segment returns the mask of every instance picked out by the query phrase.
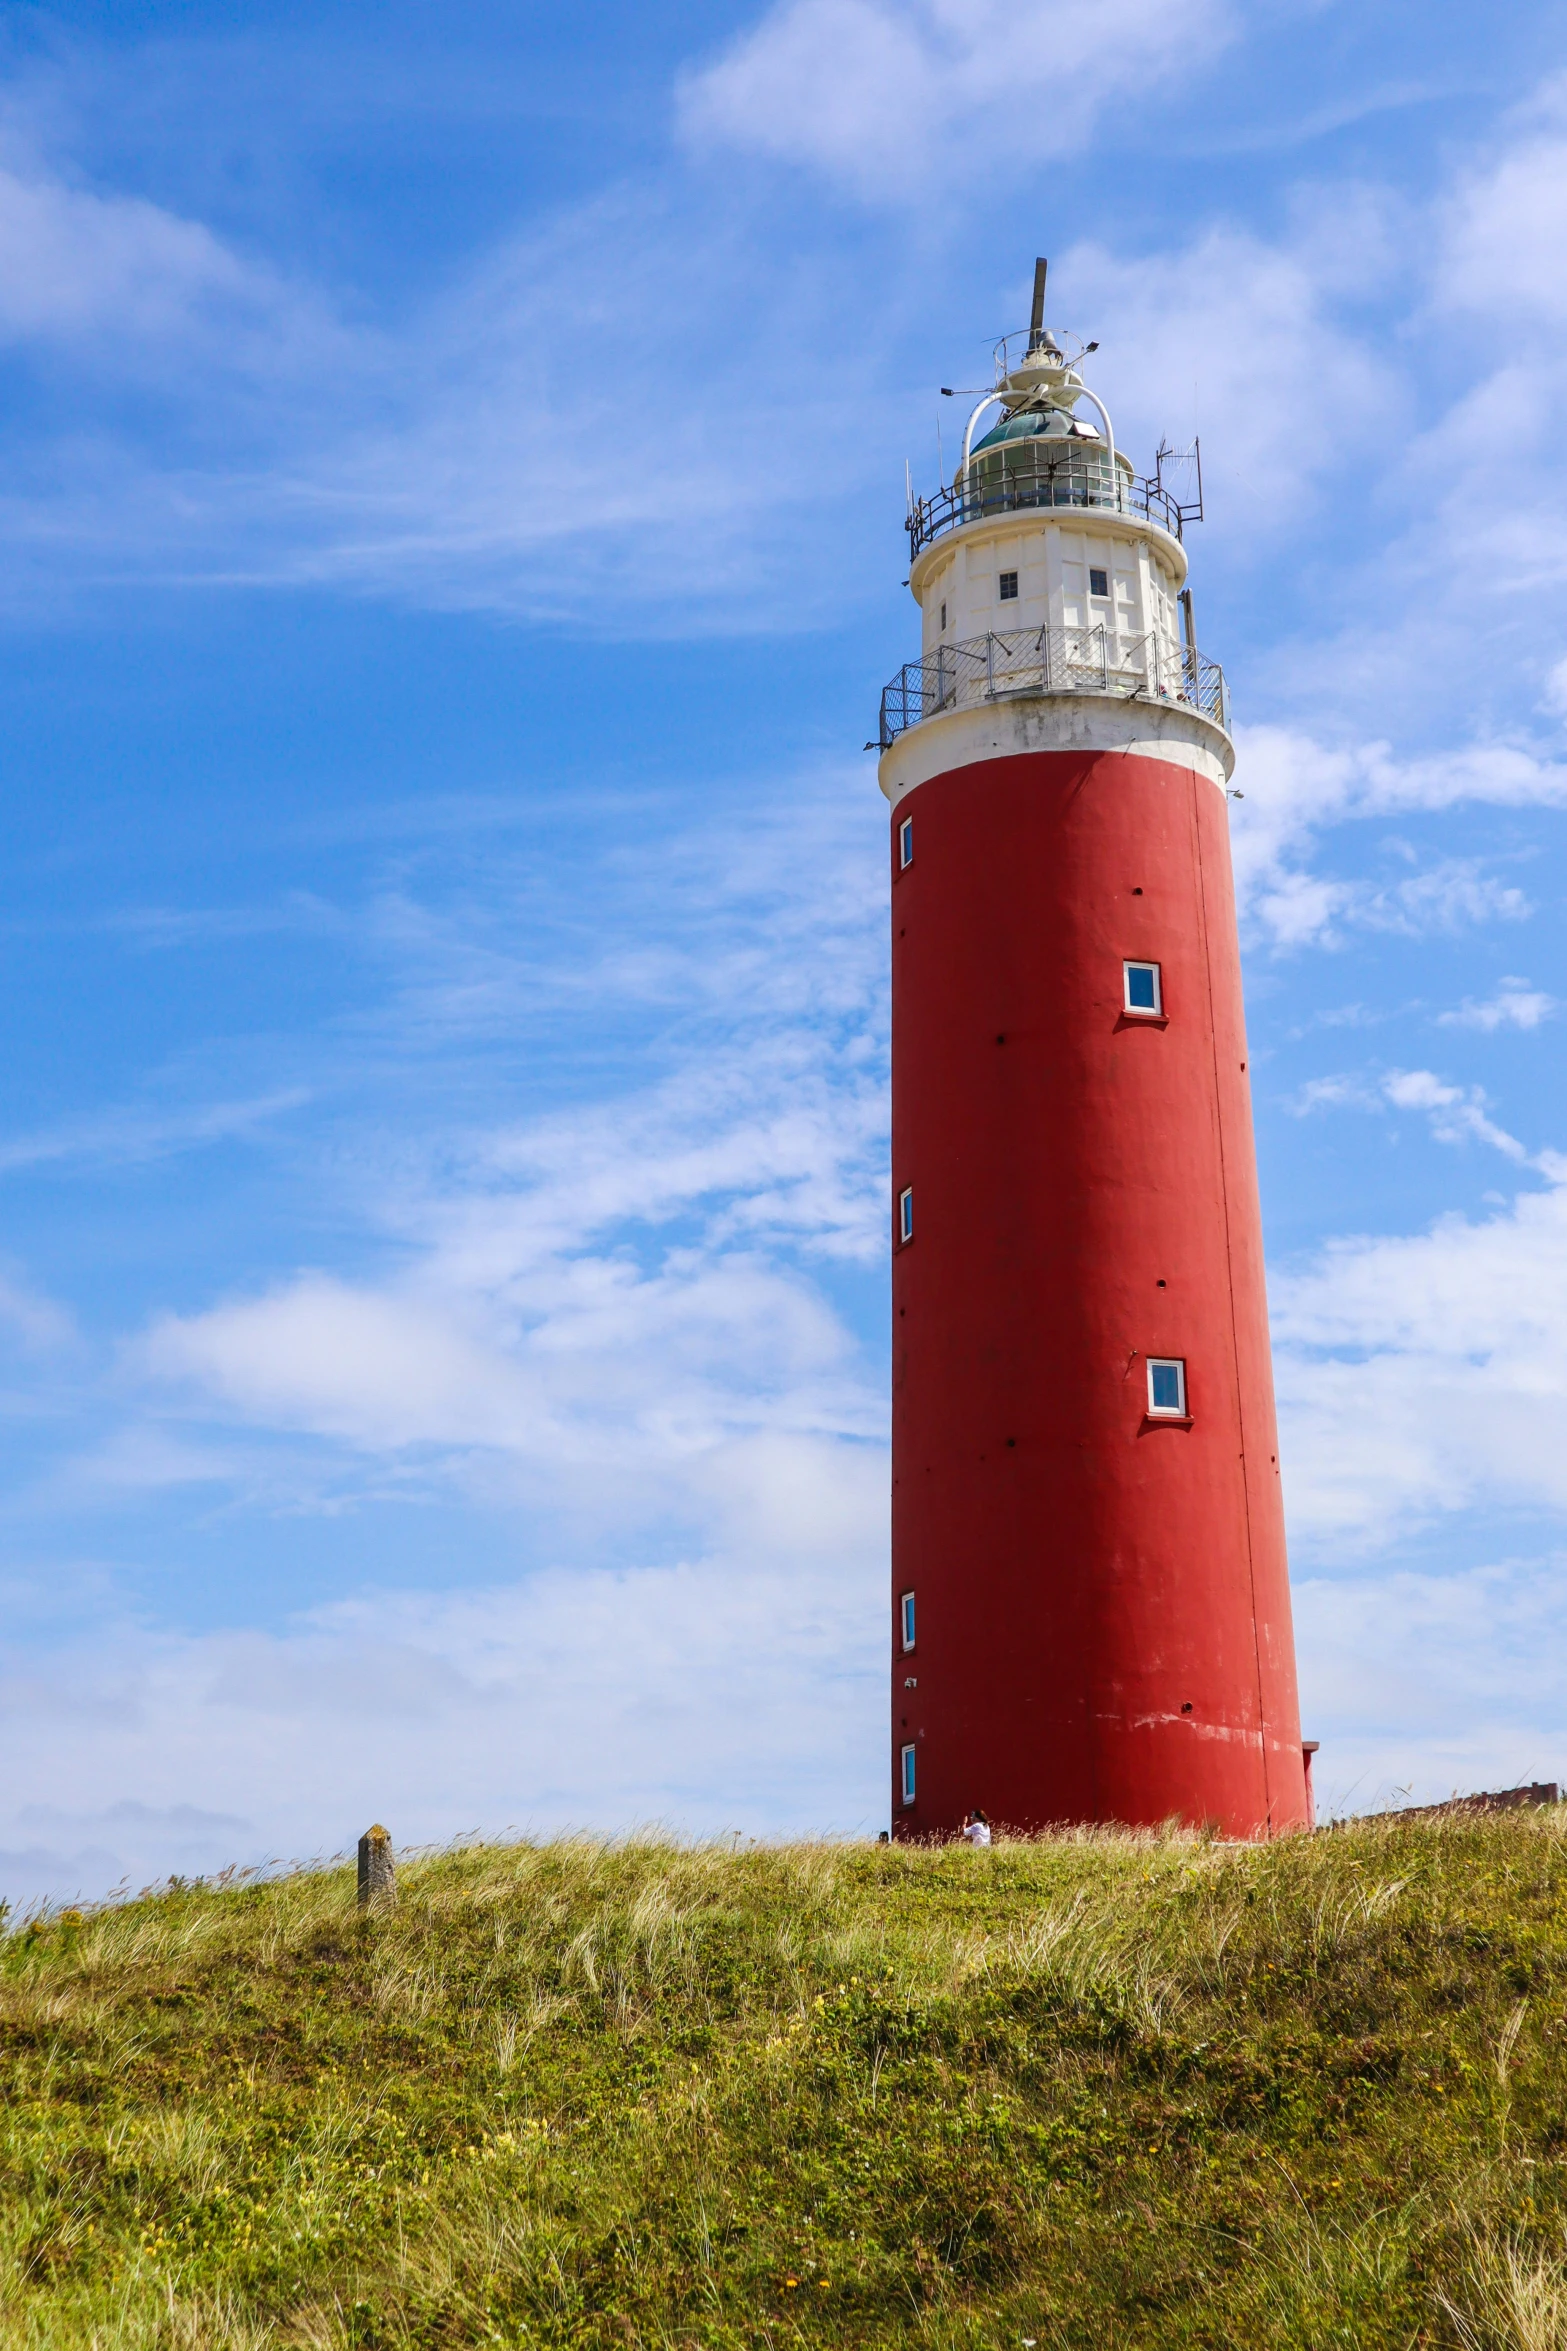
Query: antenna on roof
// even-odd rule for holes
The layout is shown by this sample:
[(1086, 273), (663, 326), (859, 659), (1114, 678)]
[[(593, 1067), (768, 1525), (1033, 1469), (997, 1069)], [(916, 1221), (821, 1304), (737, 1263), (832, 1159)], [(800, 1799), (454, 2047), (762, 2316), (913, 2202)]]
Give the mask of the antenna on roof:
[(1030, 328), (1029, 349), (1035, 348), (1043, 339), (1045, 292), (1048, 268), (1048, 262), (1045, 257), (1036, 258)]

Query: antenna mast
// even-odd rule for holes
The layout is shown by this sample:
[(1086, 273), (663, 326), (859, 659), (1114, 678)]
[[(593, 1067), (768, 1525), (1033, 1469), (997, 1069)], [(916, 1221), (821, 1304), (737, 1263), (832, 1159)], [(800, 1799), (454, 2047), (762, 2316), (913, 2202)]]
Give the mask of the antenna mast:
[(1030, 327), (1029, 347), (1031, 351), (1037, 347), (1043, 338), (1044, 326), (1044, 310), (1048, 264), (1048, 259), (1041, 257), (1036, 259)]

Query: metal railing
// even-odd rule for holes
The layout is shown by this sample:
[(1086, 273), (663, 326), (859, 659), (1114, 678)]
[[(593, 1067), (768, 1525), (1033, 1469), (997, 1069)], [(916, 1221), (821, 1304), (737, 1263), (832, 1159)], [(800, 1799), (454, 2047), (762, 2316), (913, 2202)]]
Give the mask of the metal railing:
[(916, 500), (907, 517), (911, 560), (940, 535), (961, 525), (1006, 513), (1037, 508), (1089, 508), (1141, 516), (1181, 539), (1184, 520), (1198, 518), (1201, 509), (1182, 505), (1158, 478), (1119, 478), (1112, 486), (1105, 465), (1089, 465), (1078, 459), (1031, 471), (1009, 468), (1003, 473), (983, 473), (978, 463), (971, 465), (966, 484), (951, 484), (929, 497)]
[(1172, 646), (1152, 632), (1137, 640), (1124, 640), (1107, 627), (1059, 628), (1046, 626), (1037, 630), (996, 633), (940, 647), (922, 660), (905, 664), (882, 692), (879, 739), (883, 751), (902, 733), (941, 712), (997, 700), (1056, 694), (1100, 694), (1123, 699), (1139, 699), (1198, 711), (1229, 732), (1229, 700), (1222, 667), (1191, 648)]

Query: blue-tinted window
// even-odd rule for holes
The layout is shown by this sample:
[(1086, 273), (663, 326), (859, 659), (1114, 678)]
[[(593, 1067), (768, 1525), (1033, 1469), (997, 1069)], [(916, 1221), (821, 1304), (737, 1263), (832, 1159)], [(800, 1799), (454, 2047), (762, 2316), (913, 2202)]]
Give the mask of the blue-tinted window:
[(912, 863), (913, 853), (912, 826), (912, 818), (904, 819), (899, 828), (899, 850), (901, 867), (906, 868)]
[(1107, 570), (1090, 566), (1089, 579), (1091, 596), (1101, 598), (1108, 597), (1109, 591)]
[(908, 1744), (901, 1748), (901, 1766), (902, 1800), (905, 1805), (913, 1804), (916, 1797), (916, 1751), (914, 1745)]
[(1182, 1417), (1186, 1415), (1186, 1388), (1184, 1359), (1150, 1359), (1148, 1363), (1148, 1406), (1150, 1414)]
[(916, 1619), (915, 1596), (912, 1591), (901, 1595), (901, 1612), (902, 1646), (905, 1651), (910, 1651), (915, 1647), (916, 1635), (915, 1629)]
[(1127, 961), (1124, 965), (1124, 1004), (1127, 1011), (1158, 1015), (1163, 1012), (1161, 967), (1156, 963)]
[(901, 1193), (899, 1203), (899, 1230), (901, 1240), (906, 1243), (912, 1240), (914, 1228), (913, 1215), (913, 1196), (912, 1187), (907, 1187)]
[(1018, 573), (1014, 571), (1005, 571), (999, 574), (999, 592), (1000, 600), (1016, 600), (1018, 596)]

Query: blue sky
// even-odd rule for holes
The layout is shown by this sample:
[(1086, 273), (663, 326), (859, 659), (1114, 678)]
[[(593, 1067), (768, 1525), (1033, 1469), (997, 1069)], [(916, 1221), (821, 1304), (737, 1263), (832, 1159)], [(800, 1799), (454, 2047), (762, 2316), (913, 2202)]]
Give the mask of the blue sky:
[(1567, 1096), (1564, 1091), (1567, 31), (1558, 8), (1182, 0), (782, 0), (752, 7), (126, 6), (12, 10), (0, 46), (0, 775), (7, 843), (0, 908), (0, 1566), (5, 1622), (0, 1888), (17, 1902), (345, 1844), (374, 1816), (405, 1842), (509, 1825), (864, 1830), (884, 1818), (886, 1042), (883, 810), (864, 742), (882, 681), (917, 643), (903, 576), (903, 469), (934, 483), (941, 382), (979, 383), (1048, 252), (1054, 324), (1100, 339), (1096, 378), (1136, 459), (1201, 432), (1209, 510), (1192, 548), (1202, 638), (1231, 678), (1245, 801), (1233, 805), (1306, 1718), (1328, 1800), (1353, 1808), (1567, 1768)]

